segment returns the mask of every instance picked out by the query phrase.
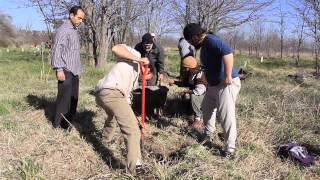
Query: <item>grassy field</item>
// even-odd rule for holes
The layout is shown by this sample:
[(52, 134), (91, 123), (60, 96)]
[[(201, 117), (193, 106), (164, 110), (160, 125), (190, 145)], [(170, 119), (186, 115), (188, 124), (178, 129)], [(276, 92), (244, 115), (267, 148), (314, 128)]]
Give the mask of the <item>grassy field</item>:
[[(237, 55), (236, 60), (237, 67), (247, 64), (246, 69), (252, 73), (242, 84), (242, 88), (237, 102), (237, 116), (238, 128), (237, 153), (234, 159), (228, 160), (220, 156), (219, 151), (223, 143), (218, 138), (211, 144), (197, 142), (197, 132), (188, 129), (187, 116), (189, 111), (181, 98), (180, 88), (173, 86), (169, 87), (168, 101), (164, 110), (165, 117), (154, 123), (147, 123), (146, 136), (144, 144), (143, 161), (149, 173), (140, 179), (320, 179), (320, 164), (306, 169), (288, 160), (281, 160), (276, 154), (278, 145), (295, 141), (306, 146), (319, 157), (320, 153), (320, 86), (319, 79), (308, 77), (304, 79), (289, 79), (287, 75), (302, 71), (309, 73), (313, 72), (313, 61), (303, 60), (300, 67), (295, 67), (293, 60), (266, 59), (264, 63), (260, 63), (258, 59)], [(85, 72), (81, 77), (79, 106), (76, 127), (69, 132), (53, 128), (52, 123), (57, 86), (54, 73), (46, 63), (42, 63), (40, 56), (34, 55), (32, 51), (25, 51), (13, 50), (8, 53), (2, 50), (0, 56), (0, 179), (135, 179), (125, 172), (125, 146), (119, 130), (112, 143), (104, 144), (98, 137), (104, 122), (104, 112), (96, 106), (92, 91), (96, 83), (111, 68), (112, 62), (108, 63), (101, 69), (95, 69), (85, 62)], [(179, 62), (178, 51), (171, 50), (167, 53), (166, 70), (172, 74), (177, 75)], [(223, 132), (218, 123), (218, 132)]]

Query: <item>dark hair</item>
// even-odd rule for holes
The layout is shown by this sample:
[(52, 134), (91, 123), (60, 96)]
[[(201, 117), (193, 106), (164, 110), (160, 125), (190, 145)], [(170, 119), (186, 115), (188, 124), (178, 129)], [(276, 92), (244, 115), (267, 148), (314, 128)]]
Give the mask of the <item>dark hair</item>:
[(147, 33), (143, 35), (142, 38), (142, 43), (145, 44), (152, 44), (153, 42), (153, 36), (149, 33)]
[(80, 10), (84, 11), (82, 7), (80, 6), (75, 6), (71, 7), (71, 9), (69, 11), (69, 16), (70, 14), (77, 15), (78, 10)]
[(184, 29), (183, 32), (184, 37), (187, 41), (194, 37), (195, 36), (197, 36), (205, 32), (206, 32), (199, 24), (193, 23), (189, 23), (191, 24), (187, 24)]

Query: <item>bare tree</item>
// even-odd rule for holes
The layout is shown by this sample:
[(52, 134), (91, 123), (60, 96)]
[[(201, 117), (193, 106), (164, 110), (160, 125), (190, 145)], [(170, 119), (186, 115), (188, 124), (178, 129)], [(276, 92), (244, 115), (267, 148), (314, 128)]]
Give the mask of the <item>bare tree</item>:
[(233, 28), (248, 22), (256, 20), (261, 16), (261, 10), (272, 4), (273, 0), (255, 1), (257, 0), (199, 0), (191, 1), (183, 0), (185, 1), (177, 0), (173, 0), (174, 7), (176, 20), (182, 27), (191, 20), (192, 21), (200, 24), (209, 31), (213, 32), (217, 32), (223, 29), (228, 29)]
[(287, 12), (286, 12), (282, 9), (281, 5), (275, 10), (279, 11), (274, 15), (279, 17), (279, 20), (273, 21), (279, 25), (280, 41), (280, 57), (282, 60), (283, 56), (284, 46), (284, 42), (286, 27), (285, 19), (287, 16)]
[(320, 24), (320, 1), (318, 0), (303, 0), (303, 1), (296, 5), (296, 10), (305, 22), (307, 27), (310, 32), (311, 33), (307, 33), (309, 36), (313, 38), (314, 42), (315, 65), (316, 70), (316, 74), (319, 76), (319, 62), (320, 42), (320, 34), (319, 30)]
[(264, 47), (266, 54), (266, 55), (269, 59), (271, 57), (271, 53), (273, 52), (277, 52), (279, 46), (280, 38), (278, 35), (278, 33), (274, 30), (268, 29), (265, 34)]
[(84, 43), (88, 53), (92, 59), (93, 64), (97, 67), (101, 67), (107, 59), (108, 53), (112, 42), (117, 43), (121, 43), (126, 42), (126, 39), (131, 27), (130, 24), (142, 14), (144, 13), (145, 5), (149, 0), (141, 0), (143, 1), (135, 0), (79, 0), (75, 1), (67, 0), (28, 0), (32, 5), (37, 7), (43, 16), (47, 26), (48, 31), (51, 35), (51, 30), (58, 26), (62, 22), (61, 20), (67, 18), (69, 8), (74, 5), (81, 5), (86, 14), (85, 23), (86, 27), (80, 28), (80, 33), (84, 34), (81, 37)]
[[(305, 23), (304, 19), (300, 20), (297, 24), (296, 28), (294, 32), (296, 35), (297, 41), (295, 49), (296, 53), (295, 63), (297, 67), (298, 66), (299, 66), (300, 59), (300, 55), (304, 39)], [(301, 12), (304, 14), (305, 12), (306, 11)]]
[(253, 36), (253, 42), (254, 40), (253, 45), (254, 43), (255, 56), (258, 57), (260, 56), (261, 48), (264, 34), (264, 30), (263, 23), (261, 21), (257, 21), (253, 26), (252, 30)]
[(143, 16), (147, 10), (146, 7), (148, 3), (148, 0), (123, 0), (118, 3), (117, 8), (116, 10), (119, 15), (116, 20), (115, 25), (114, 27), (118, 27), (115, 30), (115, 34), (114, 39), (115, 43), (122, 43), (127, 42), (127, 40), (129, 33), (133, 31), (136, 20), (141, 16)]
[(32, 4), (26, 4), (27, 7), (30, 6), (36, 7), (39, 11), (43, 17), (44, 23), (45, 21), (47, 33), (51, 43), (53, 40), (52, 31), (58, 27), (62, 23), (62, 19), (66, 18), (68, 8), (71, 4), (64, 1), (54, 0), (27, 0)]
[(296, 6), (296, 3), (292, 2), (290, 2), (290, 5), (297, 11), (299, 11), (299, 13), (292, 14), (291, 16), (297, 20), (296, 29), (295, 27), (294, 34), (295, 34), (297, 39), (297, 43), (295, 48), (296, 54), (295, 62), (296, 66), (299, 66), (300, 59), (300, 55), (304, 39), (304, 38), (306, 23), (304, 19), (300, 17), (304, 17), (306, 13), (306, 7), (302, 7)]
[(107, 59), (109, 48), (111, 44), (114, 34), (114, 30), (113, 26), (117, 18), (118, 14), (116, 14), (117, 5), (118, 1), (116, 0), (112, 1), (106, 0), (97, 1), (89, 0), (80, 0), (80, 4), (86, 12), (86, 22), (87, 28), (84, 33), (88, 35), (88, 43), (91, 44), (89, 49), (93, 57), (94, 63), (96, 67), (101, 67)]
[(193, 22), (192, 21), (191, 17), (192, 15), (191, 8), (193, 4), (191, 0), (175, 0), (173, 1), (172, 2), (172, 6), (171, 4), (172, 10), (173, 10), (171, 14), (174, 18), (177, 24), (179, 24), (182, 29), (186, 24)]
[(157, 41), (161, 41), (161, 37), (167, 34), (173, 32), (175, 32), (179, 29), (176, 25), (175, 19), (171, 16), (171, 12), (172, 4), (165, 0), (147, 0), (144, 6), (145, 11), (143, 13), (134, 23), (135, 25), (136, 26), (132, 27), (136, 33), (140, 38), (144, 33), (148, 32), (152, 32), (156, 33), (157, 39)]

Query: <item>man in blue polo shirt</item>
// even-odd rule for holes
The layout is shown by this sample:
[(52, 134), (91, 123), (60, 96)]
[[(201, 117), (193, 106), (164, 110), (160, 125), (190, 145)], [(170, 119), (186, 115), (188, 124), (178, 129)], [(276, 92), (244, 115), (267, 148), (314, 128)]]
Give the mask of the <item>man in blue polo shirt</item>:
[(215, 35), (207, 33), (199, 24), (190, 23), (183, 29), (184, 38), (197, 49), (201, 49), (200, 54), (200, 58), (208, 83), (208, 88), (202, 103), (203, 119), (205, 126), (205, 134), (209, 136), (211, 134), (215, 131), (216, 112), (224, 130), (225, 148), (224, 155), (227, 157), (234, 155), (236, 146), (235, 147), (237, 134), (236, 125), (235, 104), (237, 96), (240, 90), (241, 85), (237, 69), (233, 67), (234, 59), (232, 49), (222, 39)]

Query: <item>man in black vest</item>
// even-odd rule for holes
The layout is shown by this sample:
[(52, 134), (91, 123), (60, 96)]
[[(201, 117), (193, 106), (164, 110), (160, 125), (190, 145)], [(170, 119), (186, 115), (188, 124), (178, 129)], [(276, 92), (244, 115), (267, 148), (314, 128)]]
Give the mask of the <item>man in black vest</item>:
[(142, 38), (142, 42), (138, 43), (135, 47), (136, 50), (140, 53), (142, 57), (146, 57), (149, 59), (150, 63), (150, 69), (153, 75), (151, 79), (147, 81), (147, 85), (150, 86), (156, 86), (158, 81), (162, 81), (164, 77), (164, 51), (162, 47), (157, 43), (154, 42), (154, 38), (153, 37), (150, 33), (145, 33)]

